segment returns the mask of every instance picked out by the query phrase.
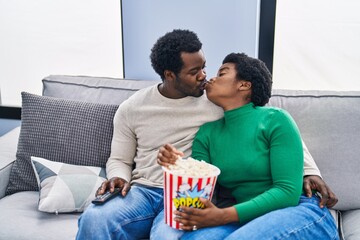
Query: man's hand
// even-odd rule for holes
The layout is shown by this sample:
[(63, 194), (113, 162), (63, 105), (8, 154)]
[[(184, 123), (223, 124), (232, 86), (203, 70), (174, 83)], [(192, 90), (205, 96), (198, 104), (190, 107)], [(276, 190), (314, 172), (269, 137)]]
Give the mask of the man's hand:
[(104, 181), (98, 189), (95, 196), (102, 195), (107, 191), (113, 192), (115, 188), (119, 188), (122, 196), (126, 196), (127, 193), (130, 189), (130, 185), (128, 182), (121, 178), (117, 177), (114, 177), (109, 180)]
[(310, 197), (312, 196), (312, 190), (314, 190), (318, 191), (321, 195), (320, 208), (322, 208), (326, 206), (330, 208), (334, 206), (338, 201), (338, 199), (334, 192), (330, 189), (328, 185), (318, 176), (314, 175), (309, 175), (304, 177), (303, 188), (307, 196)]
[(162, 166), (167, 167), (171, 164), (175, 164), (176, 160), (180, 157), (184, 156), (184, 153), (178, 150), (170, 144), (166, 144), (159, 149), (157, 163)]

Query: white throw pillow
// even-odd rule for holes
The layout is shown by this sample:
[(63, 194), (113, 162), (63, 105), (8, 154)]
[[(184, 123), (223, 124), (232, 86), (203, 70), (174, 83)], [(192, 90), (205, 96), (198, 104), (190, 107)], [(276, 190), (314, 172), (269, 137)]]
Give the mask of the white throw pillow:
[(40, 191), (39, 203), (38, 208), (40, 211), (52, 213), (81, 212), (88, 206), (95, 197), (95, 192), (105, 179), (105, 168), (86, 166), (82, 166), (50, 161), (46, 159), (32, 156), (31, 161), (36, 176)]

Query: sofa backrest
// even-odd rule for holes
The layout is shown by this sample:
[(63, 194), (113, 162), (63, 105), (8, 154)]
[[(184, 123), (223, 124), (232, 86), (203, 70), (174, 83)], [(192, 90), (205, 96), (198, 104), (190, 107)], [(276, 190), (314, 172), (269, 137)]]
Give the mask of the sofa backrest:
[(294, 118), (301, 132), (302, 137), (309, 150), (316, 162), (321, 172), (323, 178), (339, 198), (339, 202), (334, 208), (340, 210), (356, 209), (360, 208), (360, 139), (359, 135), (360, 123), (360, 91), (350, 91), (346, 92), (334, 91), (315, 91), (283, 90), (273, 90), (272, 98), (270, 100), (270, 105), (278, 106), (287, 110)]
[[(304, 141), (315, 160), (321, 172), (323, 178), (340, 199), (335, 208), (339, 210), (358, 209), (360, 208), (360, 167), (359, 161), (360, 151), (360, 138), (358, 133), (360, 114), (360, 91), (342, 92), (326, 91), (274, 90), (269, 104), (286, 109), (292, 115), (299, 127)], [(160, 83), (160, 81), (130, 80), (96, 77), (51, 75), (43, 79), (43, 95), (47, 96), (92, 102), (112, 104), (119, 104), (141, 88)]]
[(160, 83), (162, 81), (146, 80), (132, 80), (112, 78), (100, 77), (76, 76), (55, 75), (51, 75), (42, 79), (43, 83), (43, 96), (48, 96), (95, 103), (114, 104), (118, 105), (133, 94), (139, 89)]

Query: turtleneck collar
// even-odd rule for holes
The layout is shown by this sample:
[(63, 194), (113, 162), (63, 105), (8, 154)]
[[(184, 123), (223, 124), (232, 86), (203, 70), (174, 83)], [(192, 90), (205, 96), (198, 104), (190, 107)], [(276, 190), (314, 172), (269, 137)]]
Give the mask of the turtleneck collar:
[(230, 110), (224, 112), (224, 117), (226, 122), (236, 120), (239, 118), (240, 118), (246, 114), (251, 112), (254, 111), (255, 107), (255, 105), (251, 102), (247, 104), (238, 108), (237, 108)]

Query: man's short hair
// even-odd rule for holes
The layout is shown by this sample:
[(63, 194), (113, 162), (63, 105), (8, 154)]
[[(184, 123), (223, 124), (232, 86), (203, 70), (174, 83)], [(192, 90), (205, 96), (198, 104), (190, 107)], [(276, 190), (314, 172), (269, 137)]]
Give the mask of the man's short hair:
[(183, 62), (181, 58), (181, 52), (192, 53), (197, 52), (201, 50), (202, 44), (199, 39), (196, 33), (189, 30), (176, 29), (171, 32), (166, 33), (166, 34), (158, 39), (152, 48), (150, 56), (152, 66), (156, 73), (160, 75), (161, 79), (164, 79), (164, 71), (169, 70), (177, 74), (179, 73), (183, 66)]

